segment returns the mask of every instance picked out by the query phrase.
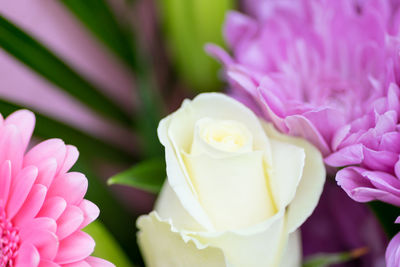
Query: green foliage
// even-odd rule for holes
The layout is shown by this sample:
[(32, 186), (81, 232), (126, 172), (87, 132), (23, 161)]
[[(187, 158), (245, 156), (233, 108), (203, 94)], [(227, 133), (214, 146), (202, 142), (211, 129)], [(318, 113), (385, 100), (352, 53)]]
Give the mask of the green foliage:
[(94, 221), (83, 229), (83, 231), (89, 234), (96, 242), (96, 246), (92, 256), (96, 256), (107, 260), (111, 262), (116, 266), (121, 267), (131, 267), (133, 266), (128, 259), (114, 238), (108, 231), (106, 227), (99, 221)]
[(40, 75), (84, 104), (97, 112), (121, 122), (129, 126), (131, 119), (119, 106), (115, 104), (93, 85), (80, 75), (48, 49), (28, 34), (2, 16), (0, 16), (0, 47), (24, 64)]
[(235, 1), (231, 0), (161, 0), (161, 12), (163, 17), (165, 28), (165, 34), (178, 71), (184, 80), (197, 91), (216, 91), (220, 86), (217, 77), (218, 64), (204, 52), (204, 45), (209, 42), (223, 45), (222, 27), (226, 11), (234, 7)]
[(137, 164), (129, 169), (118, 174), (112, 177), (108, 181), (109, 185), (115, 184), (126, 185), (141, 189), (153, 193), (158, 193), (162, 186), (166, 176), (166, 171), (165, 160), (156, 158), (151, 160), (143, 161)]

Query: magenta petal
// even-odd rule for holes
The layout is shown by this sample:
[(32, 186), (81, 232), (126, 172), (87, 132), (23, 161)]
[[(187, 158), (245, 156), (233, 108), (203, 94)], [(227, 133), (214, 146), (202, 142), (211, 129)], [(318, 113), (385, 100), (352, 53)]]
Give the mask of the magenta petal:
[(83, 199), (83, 200), (79, 206), (81, 209), (84, 215), (84, 220), (80, 226), (79, 227), (80, 230), (96, 219), (99, 215), (100, 211), (98, 207), (93, 203), (92, 202), (85, 199)]
[(37, 176), (37, 168), (33, 166), (28, 166), (21, 171), (14, 180), (15, 181), (12, 185), (9, 200), (7, 204), (7, 214), (10, 219), (17, 213), (23, 204), (27, 197), (34, 183)]
[(26, 110), (19, 110), (11, 114), (6, 118), (5, 123), (7, 125), (15, 125), (21, 134), (22, 138), (23, 152), (26, 148), (29, 142), (33, 132), (35, 124), (35, 118), (34, 114), (30, 111)]
[(64, 212), (57, 221), (58, 228), (57, 229), (57, 235), (60, 241), (61, 240), (65, 238), (77, 230), (84, 220), (84, 216), (83, 213), (80, 208), (77, 207), (72, 205), (68, 205)]
[(206, 44), (205, 49), (205, 50), (207, 53), (223, 63), (224, 64), (232, 64), (233, 62), (233, 61), (229, 54), (224, 50), (220, 47), (216, 45), (212, 44)]
[(85, 260), (86, 261), (80, 261), (72, 263), (66, 264), (61, 265), (64, 267), (94, 267), (91, 265)]
[(321, 152), (325, 156), (330, 153), (330, 149), (328, 145), (317, 129), (315, 127), (308, 119), (301, 115), (293, 115), (285, 117), (285, 122), (289, 131), (288, 133), (291, 135), (302, 137), (306, 139), (315, 145)]
[(62, 267), (59, 264), (55, 263), (52, 261), (45, 260), (41, 260), (38, 267)]
[(70, 170), (70, 168), (74, 165), (77, 160), (79, 156), (79, 154), (78, 149), (74, 146), (70, 145), (66, 145), (66, 153), (64, 161), (59, 172), (61, 174), (63, 174)]
[(248, 37), (256, 33), (257, 25), (255, 21), (249, 17), (242, 14), (238, 12), (232, 11), (227, 13), (225, 25), (224, 30), (224, 36), (229, 45), (234, 48), (244, 37)]
[(7, 160), (11, 160), (12, 176), (20, 171), (22, 164), (24, 149), (21, 134), (15, 125), (5, 125), (0, 133), (0, 162)]
[(95, 244), (94, 240), (87, 234), (80, 231), (73, 234), (61, 241), (58, 254), (55, 261), (60, 264), (64, 264), (73, 263), (82, 260), (86, 258), (93, 252)]
[(66, 208), (67, 207), (67, 203), (64, 198), (57, 196), (55, 196), (47, 199), (44, 204), (38, 215), (40, 217), (48, 217), (53, 219), (56, 220), (59, 218)]
[(230, 81), (235, 84), (239, 87), (245, 92), (246, 92), (251, 95), (255, 95), (257, 92), (257, 86), (254, 82), (249, 76), (244, 73), (241, 72), (237, 69), (229, 69), (226, 74)]
[(55, 220), (47, 217), (39, 217), (27, 222), (21, 230), (21, 232), (30, 232), (34, 230), (42, 230), (49, 231), (53, 233), (55, 233), (57, 229), (57, 225)]
[[(400, 205), (400, 197), (396, 195), (386, 191), (379, 189), (377, 189), (369, 178), (368, 173), (372, 178), (377, 179), (373, 175), (364, 169), (356, 167), (348, 167), (341, 170), (337, 173), (336, 178), (338, 185), (342, 187), (349, 196), (356, 201), (361, 202), (366, 202), (374, 200), (378, 200), (390, 203), (394, 205)], [(384, 181), (381, 181), (380, 186), (384, 187)], [(378, 183), (376, 179), (373, 183)], [(388, 186), (387, 182), (385, 186)]]
[(66, 200), (68, 204), (77, 205), (81, 202), (87, 190), (88, 184), (87, 178), (81, 173), (73, 172), (58, 176), (53, 183), (49, 189), (48, 194), (49, 197), (56, 196), (60, 196)]
[(65, 145), (63, 141), (59, 139), (50, 139), (40, 143), (34, 147), (25, 155), (24, 162), (24, 166), (31, 165), (38, 165), (44, 160), (50, 158), (56, 158), (58, 168), (61, 168), (65, 158), (66, 149)]
[(399, 158), (394, 167), (394, 171), (396, 175), (397, 178), (400, 179), (400, 155)]
[(386, 172), (393, 173), (394, 169), (393, 167), (397, 161), (398, 159), (398, 154), (388, 151), (377, 151), (364, 147), (363, 150), (364, 157), (363, 164), (369, 168), (373, 170), (382, 171)]
[(25, 267), (29, 266), (30, 267), (34, 267), (38, 266), (40, 260), (40, 256), (37, 250), (32, 244), (28, 243), (22, 243), (18, 251), (18, 255), (16, 259), (16, 262), (15, 267)]
[(35, 184), (32, 188), (32, 189), (23, 205), (16, 215), (13, 220), (15, 225), (19, 225), (20, 226), (27, 222), (28, 221), (33, 219), (37, 214), (42, 207), (47, 192), (47, 188), (44, 186), (39, 184)]
[(363, 151), (363, 146), (360, 144), (354, 144), (356, 145), (349, 146), (342, 149), (332, 154), (326, 158), (325, 159), (325, 163), (331, 166), (336, 167), (345, 166), (354, 164), (358, 164), (362, 162), (364, 158)]
[(21, 238), (24, 242), (28, 242), (35, 246), (38, 251), (40, 255), (40, 259), (52, 260), (56, 257), (59, 245), (59, 241), (57, 237), (53, 232), (45, 230), (39, 229), (32, 229), (32, 231), (25, 231), (20, 233)]
[(351, 126), (349, 125), (345, 125), (337, 130), (334, 135), (331, 142), (332, 150), (334, 151), (338, 150), (338, 149), (342, 142), (347, 137), (350, 132)]
[(47, 188), (49, 188), (52, 182), (55, 177), (57, 169), (57, 162), (55, 158), (49, 158), (47, 159), (42, 161), (38, 164), (36, 165), (38, 168), (38, 176), (36, 182), (36, 183), (44, 185)]
[(389, 267), (396, 267), (400, 266), (400, 233), (398, 233), (390, 242), (386, 251), (386, 256), (385, 254), (386, 262), (386, 266)]
[(11, 162), (7, 160), (1, 165), (0, 170), (0, 178), (1, 176), (0, 183), (0, 205), (2, 205), (4, 206), (7, 201), (9, 192), (10, 191), (11, 181)]
[(384, 172), (374, 171), (366, 171), (362, 173), (362, 176), (366, 178), (371, 182), (374, 187), (378, 189), (383, 191), (388, 192), (400, 198), (400, 182), (398, 179), (391, 175)]
[(115, 267), (115, 265), (103, 259), (91, 256), (84, 260), (87, 262), (93, 267)]

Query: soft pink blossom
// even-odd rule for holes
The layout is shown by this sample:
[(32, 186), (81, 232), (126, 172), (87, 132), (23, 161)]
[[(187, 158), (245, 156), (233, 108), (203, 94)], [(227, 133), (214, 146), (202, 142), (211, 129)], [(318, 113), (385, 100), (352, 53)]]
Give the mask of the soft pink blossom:
[(38, 144), (26, 152), (35, 124), (35, 116), (27, 110), (20, 110), (8, 116), (5, 120), (0, 116), (0, 266), (10, 267), (15, 266), (47, 266), (114, 266), (105, 260), (90, 257), (95, 245), (94, 240), (81, 229), (97, 218), (99, 210), (95, 204), (83, 198), (87, 190), (88, 182), (83, 174), (76, 172), (68, 172), (78, 158), (78, 150), (73, 146), (64, 144), (62, 140), (56, 139), (51, 139)]
[(350, 1), (346, 0), (332, 1), (317, 0), (292, 2), (292, 1), (253, 1), (259, 8), (254, 18), (234, 11), (228, 14), (224, 30), (225, 38), (232, 52), (232, 56), (216, 46), (208, 46), (207, 50), (224, 63), (226, 76), (233, 94), (275, 124), (278, 129), (289, 134), (304, 137), (316, 145), (326, 157), (336, 149), (333, 138), (337, 129), (365, 114), (375, 100), (386, 95), (389, 84), (398, 81), (399, 50), (397, 33), (400, 20), (399, 12), (387, 1)]

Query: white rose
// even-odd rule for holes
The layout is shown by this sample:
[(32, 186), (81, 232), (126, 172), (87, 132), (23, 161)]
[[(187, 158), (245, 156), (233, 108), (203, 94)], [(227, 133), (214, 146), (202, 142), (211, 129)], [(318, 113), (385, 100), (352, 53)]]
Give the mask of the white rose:
[(138, 241), (147, 266), (183, 266), (187, 267), (204, 266), (280, 266), (284, 267), (301, 266), (301, 246), (298, 228), (314, 210), (320, 197), (325, 179), (325, 171), (322, 158), (317, 149), (304, 140), (279, 134), (273, 127), (259, 120), (251, 110), (233, 99), (222, 94), (209, 93), (199, 95), (192, 101), (185, 100), (181, 108), (160, 122), (158, 133), (161, 142), (165, 147), (167, 170), (167, 178), (153, 212), (138, 219)]

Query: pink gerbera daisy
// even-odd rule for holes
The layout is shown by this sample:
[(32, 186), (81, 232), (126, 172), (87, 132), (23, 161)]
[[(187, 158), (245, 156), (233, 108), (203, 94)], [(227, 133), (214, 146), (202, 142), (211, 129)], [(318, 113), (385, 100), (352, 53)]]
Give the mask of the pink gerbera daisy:
[(25, 266), (47, 266), (113, 266), (113, 264), (101, 259), (90, 257), (95, 245), (94, 240), (87, 234), (80, 230), (98, 217), (100, 211), (95, 204), (83, 198), (87, 190), (88, 182), (83, 174), (76, 172), (68, 172), (78, 158), (78, 151), (74, 146), (66, 145), (59, 139), (51, 139), (38, 144), (25, 153), (35, 125), (35, 119), (34, 114), (26, 110), (20, 110), (10, 115), (4, 120), (0, 114), (0, 267)]

